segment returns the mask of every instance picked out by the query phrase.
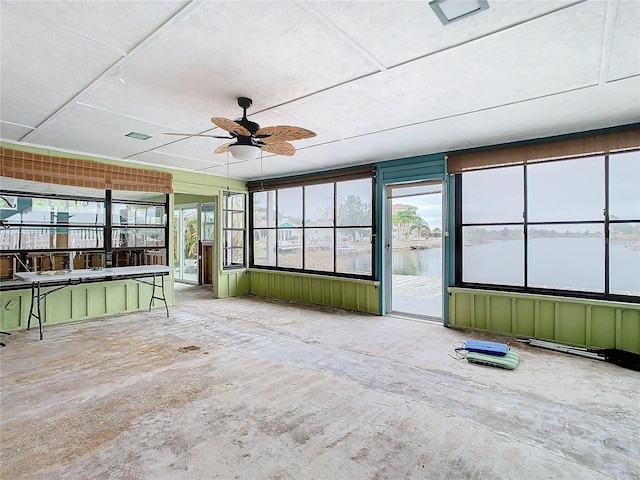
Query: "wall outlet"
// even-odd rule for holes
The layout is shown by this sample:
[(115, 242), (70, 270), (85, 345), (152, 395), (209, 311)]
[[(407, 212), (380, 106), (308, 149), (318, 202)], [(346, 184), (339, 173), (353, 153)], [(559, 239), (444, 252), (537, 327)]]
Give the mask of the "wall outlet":
[(5, 309), (6, 310), (11, 311), (15, 309), (18, 304), (19, 303), (17, 299), (12, 299), (6, 304)]

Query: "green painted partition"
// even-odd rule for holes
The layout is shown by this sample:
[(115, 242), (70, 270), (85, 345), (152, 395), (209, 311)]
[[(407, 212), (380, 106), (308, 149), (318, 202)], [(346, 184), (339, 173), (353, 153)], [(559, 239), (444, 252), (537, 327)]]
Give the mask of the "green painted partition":
[(597, 349), (602, 348), (613, 348), (640, 354), (640, 305), (632, 303), (614, 302), (562, 297), (502, 292), (486, 290), (449, 287), (449, 312), (448, 325), (452, 327), (503, 334), (523, 338), (534, 338), (574, 346)]
[[(110, 315), (128, 313), (148, 309), (153, 286), (132, 280), (119, 280), (106, 282), (81, 284), (66, 287), (43, 298), (41, 302), (41, 309), (44, 325), (56, 324)], [(29, 316), (31, 297), (31, 289), (0, 291), (0, 330), (4, 331), (21, 330), (26, 329)], [(171, 276), (165, 279), (165, 293), (168, 305), (173, 305), (174, 299), (173, 281)], [(151, 307), (156, 308), (161, 307), (164, 314), (164, 302), (155, 299)], [(38, 327), (37, 319), (31, 318), (31, 328)], [(42, 293), (58, 287), (42, 287)], [(151, 283), (153, 277), (142, 279)], [(156, 284), (161, 285), (158, 278)], [(156, 288), (156, 295), (160, 292)]]
[(218, 283), (216, 293), (216, 298), (222, 298), (240, 295), (249, 293), (250, 289), (250, 279), (248, 270), (244, 269), (237, 270), (227, 270), (222, 272), (218, 277)]
[(249, 273), (250, 279), (250, 293), (260, 296), (347, 309), (376, 315), (380, 313), (379, 296), (379, 282), (364, 280), (287, 272), (251, 269)]

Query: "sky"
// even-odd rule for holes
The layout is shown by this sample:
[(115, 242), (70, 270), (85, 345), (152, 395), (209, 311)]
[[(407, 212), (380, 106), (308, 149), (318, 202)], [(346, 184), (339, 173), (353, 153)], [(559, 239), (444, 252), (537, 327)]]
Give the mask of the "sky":
[[(531, 164), (527, 168), (527, 197), (528, 221), (533, 222), (574, 221), (600, 221), (604, 220), (605, 198), (605, 165), (603, 156)], [(524, 209), (524, 183), (522, 166), (516, 166), (463, 173), (463, 223), (504, 222), (521, 222)], [(640, 151), (610, 155), (609, 180), (609, 213), (619, 219), (640, 219)]]
[(430, 228), (430, 229), (437, 228), (443, 229), (442, 220), (442, 192), (435, 193), (395, 197), (396, 194), (401, 194), (401, 192), (396, 192), (394, 188), (394, 197), (391, 204), (404, 204), (413, 206), (418, 208), (417, 213), (423, 218)]

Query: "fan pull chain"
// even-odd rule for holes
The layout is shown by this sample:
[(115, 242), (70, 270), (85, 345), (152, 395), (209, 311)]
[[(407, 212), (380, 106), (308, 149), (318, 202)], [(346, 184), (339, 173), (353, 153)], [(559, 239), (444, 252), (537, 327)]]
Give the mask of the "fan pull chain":
[(230, 192), (229, 183), (229, 152), (227, 148), (226, 155), (226, 191), (229, 192)]
[(261, 147), (260, 150), (260, 172), (261, 184), (261, 188), (262, 192), (264, 190), (263, 177), (263, 151)]

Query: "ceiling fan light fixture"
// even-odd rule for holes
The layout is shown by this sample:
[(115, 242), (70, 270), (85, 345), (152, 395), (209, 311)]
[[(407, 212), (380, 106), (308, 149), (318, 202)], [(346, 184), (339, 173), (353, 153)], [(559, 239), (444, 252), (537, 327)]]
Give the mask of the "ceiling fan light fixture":
[(260, 147), (253, 145), (247, 145), (235, 144), (229, 146), (228, 150), (235, 159), (244, 161), (248, 160), (252, 160), (257, 158), (260, 151)]

